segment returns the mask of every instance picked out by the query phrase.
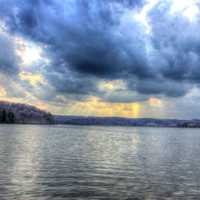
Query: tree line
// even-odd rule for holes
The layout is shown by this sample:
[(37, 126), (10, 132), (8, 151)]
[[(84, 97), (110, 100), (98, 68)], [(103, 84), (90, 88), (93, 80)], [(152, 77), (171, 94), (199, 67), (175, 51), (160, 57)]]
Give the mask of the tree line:
[(15, 115), (12, 111), (4, 109), (3, 109), (1, 110), (0, 111), (0, 123), (15, 123)]

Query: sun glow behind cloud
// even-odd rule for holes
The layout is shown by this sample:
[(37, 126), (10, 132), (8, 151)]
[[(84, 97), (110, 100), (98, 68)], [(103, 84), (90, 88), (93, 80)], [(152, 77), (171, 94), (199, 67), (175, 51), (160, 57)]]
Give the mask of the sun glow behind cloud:
[(172, 0), (174, 1), (170, 0), (172, 1), (171, 12), (171, 14), (175, 14), (180, 13), (191, 21), (191, 22), (195, 20), (198, 13), (199, 13), (199, 9), (197, 5), (198, 1), (196, 0)]
[(150, 106), (157, 107), (161, 107), (162, 105), (162, 101), (160, 99), (153, 97), (151, 97), (148, 101), (150, 105)]
[(108, 92), (111, 92), (117, 90), (124, 90), (126, 89), (126, 85), (124, 81), (122, 80), (116, 80), (112, 81), (101, 81), (98, 86), (100, 90)]
[(91, 115), (100, 116), (115, 116), (132, 117), (136, 118), (140, 117), (140, 113), (142, 105), (141, 103), (113, 103), (105, 102), (101, 100), (96, 97), (90, 97), (87, 101), (81, 102), (72, 103), (68, 111), (68, 114), (76, 114), (88, 116), (93, 116)]
[(165, 117), (166, 112), (166, 108), (170, 106), (169, 103), (163, 101), (157, 98), (153, 97), (152, 97), (145, 101), (140, 102), (122, 103), (113, 103), (104, 101), (94, 96), (90, 96), (87, 100), (83, 101), (76, 101), (66, 102), (60, 107), (53, 105), (51, 108), (53, 113), (57, 113), (71, 115), (94, 116), (98, 116), (102, 117), (106, 116), (110, 117), (114, 116), (115, 117), (138, 118), (150, 118), (152, 117), (157, 118), (161, 118)]
[(18, 46), (17, 53), (20, 57), (22, 61), (22, 64), (25, 66), (29, 66), (35, 62), (37, 62), (41, 57), (41, 53), (42, 49), (39, 47), (33, 44), (29, 43), (25, 41), (21, 38), (16, 38), (16, 42)]
[(150, 34), (151, 32), (151, 26), (149, 25), (148, 18), (148, 14), (154, 7), (159, 1), (160, 0), (146, 0), (146, 4), (144, 6), (141, 11), (140, 11), (134, 15), (134, 18), (140, 22), (145, 26), (146, 30), (146, 34)]
[(50, 60), (44, 55), (44, 51), (45, 47), (38, 44), (34, 43), (30, 41), (28, 41), (20, 37), (15, 37), (15, 42), (17, 47), (16, 52), (19, 57), (20, 57), (21, 63), (21, 67), (24, 68), (29, 68), (29, 69), (34, 65), (39, 63), (40, 65), (45, 64), (49, 64), (50, 62)]
[(21, 80), (23, 80), (27, 81), (33, 86), (37, 86), (37, 84), (41, 83), (45, 83), (45, 82), (41, 74), (34, 74), (26, 72), (20, 72), (19, 76)]
[(2, 87), (0, 87), (0, 97), (5, 97), (6, 95), (6, 90)]

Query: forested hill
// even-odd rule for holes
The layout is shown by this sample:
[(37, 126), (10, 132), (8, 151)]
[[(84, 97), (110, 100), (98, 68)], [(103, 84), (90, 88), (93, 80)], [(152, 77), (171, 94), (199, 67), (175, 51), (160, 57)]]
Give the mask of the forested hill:
[(53, 117), (51, 114), (51, 113), (41, 110), (33, 106), (27, 105), (25, 104), (13, 103), (2, 101), (0, 101), (0, 123), (15, 123), (34, 124), (49, 124), (54, 122)]

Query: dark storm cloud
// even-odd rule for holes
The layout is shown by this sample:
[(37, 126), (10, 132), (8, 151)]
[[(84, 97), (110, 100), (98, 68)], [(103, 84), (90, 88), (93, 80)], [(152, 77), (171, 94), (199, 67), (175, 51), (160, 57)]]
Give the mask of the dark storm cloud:
[(91, 79), (93, 78), (88, 79), (88, 77), (83, 77), (79, 75), (71, 75), (74, 73), (67, 72), (62, 75), (61, 74), (57, 72), (52, 72), (54, 73), (48, 73), (48, 80), (52, 83), (54, 83), (54, 87), (56, 88), (57, 92), (61, 93), (65, 93), (76, 94), (87, 95), (91, 92), (95, 93), (95, 92), (97, 89), (96, 85), (92, 83), (96, 82), (96, 79)]
[[(173, 15), (169, 12), (172, 1), (162, 1), (154, 7), (149, 15), (150, 26), (152, 30), (151, 34), (145, 34), (145, 26), (134, 18), (135, 13), (141, 10), (144, 2), (139, 0), (135, 1), (131, 0), (70, 0), (66, 1), (60, 0), (0, 0), (0, 17), (7, 25), (11, 33), (16, 33), (22, 36), (45, 45), (47, 55), (51, 59), (51, 63), (43, 71), (46, 78), (58, 93), (68, 95), (72, 94), (89, 95), (89, 94), (99, 96), (106, 99), (115, 99), (111, 96), (107, 97), (100, 91), (98, 91), (97, 83), (101, 80), (111, 80), (120, 79), (126, 82), (129, 90), (136, 91), (142, 95), (140, 99), (144, 99), (143, 95), (164, 95), (172, 97), (182, 96), (190, 89), (192, 84), (199, 84), (200, 78), (199, 66), (200, 56), (200, 38), (198, 33), (200, 28), (199, 21), (192, 23), (181, 14)], [(131, 101), (131, 95), (127, 95), (127, 101)]]
[(180, 82), (161, 80), (145, 80), (141, 83), (140, 81), (137, 82), (136, 89), (139, 93), (143, 94), (156, 95), (163, 94), (166, 96), (172, 97), (176, 97), (183, 96), (190, 88), (191, 87), (187, 84), (182, 84), (182, 87)]

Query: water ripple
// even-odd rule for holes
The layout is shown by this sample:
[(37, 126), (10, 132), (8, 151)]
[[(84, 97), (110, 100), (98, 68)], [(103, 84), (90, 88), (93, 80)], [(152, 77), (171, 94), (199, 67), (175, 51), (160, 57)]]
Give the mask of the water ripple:
[(169, 129), (110, 127), (90, 127), (68, 126), (16, 126), (0, 126), (0, 200), (62, 200), (66, 199), (73, 200), (142, 200), (199, 199), (200, 193), (200, 172), (199, 168), (200, 164), (200, 135), (198, 130), (190, 129)]

